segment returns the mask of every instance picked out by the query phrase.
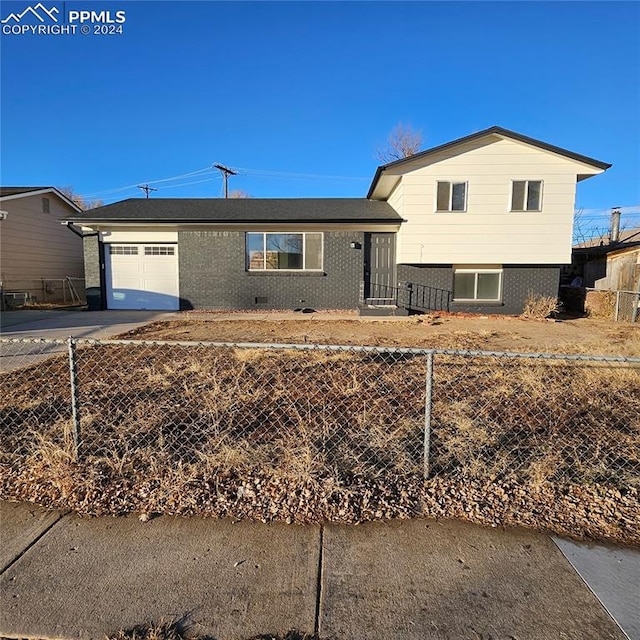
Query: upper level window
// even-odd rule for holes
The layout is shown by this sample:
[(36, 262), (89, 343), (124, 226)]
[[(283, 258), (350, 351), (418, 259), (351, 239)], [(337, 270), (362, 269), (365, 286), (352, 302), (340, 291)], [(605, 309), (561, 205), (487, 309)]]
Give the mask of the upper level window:
[(257, 233), (251, 232), (246, 234), (246, 261), (247, 267), (250, 271), (259, 270), (321, 270), (323, 255), (323, 233)]
[(42, 197), (42, 209), (43, 213), (47, 214), (50, 213), (50, 199), (46, 197)]
[(437, 181), (437, 198), (436, 211), (466, 211), (467, 189), (467, 182), (449, 182)]
[(528, 180), (524, 181), (512, 181), (512, 190), (511, 211), (540, 211), (542, 199), (542, 181), (533, 181)]

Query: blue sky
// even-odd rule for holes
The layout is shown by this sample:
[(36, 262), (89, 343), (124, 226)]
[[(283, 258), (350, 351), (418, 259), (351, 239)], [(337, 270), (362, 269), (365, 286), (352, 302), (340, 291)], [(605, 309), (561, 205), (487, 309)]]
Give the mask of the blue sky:
[[(215, 161), (244, 170), (229, 185), (258, 197), (364, 196), (378, 162), (373, 155), (396, 123), (402, 122), (422, 131), (427, 148), (496, 124), (612, 164), (612, 170), (579, 184), (577, 202), (595, 222), (613, 205), (640, 212), (640, 50), (637, 36), (640, 25), (640, 4), (635, 2), (144, 2), (43, 2), (66, 10), (127, 11), (122, 35), (2, 35), (1, 183), (71, 186), (80, 193), (111, 201), (141, 194), (137, 188), (112, 190), (175, 176), (185, 177), (156, 183), (158, 197), (219, 197), (222, 183), (218, 173), (208, 169)], [(2, 2), (2, 18), (29, 5), (25, 2)]]

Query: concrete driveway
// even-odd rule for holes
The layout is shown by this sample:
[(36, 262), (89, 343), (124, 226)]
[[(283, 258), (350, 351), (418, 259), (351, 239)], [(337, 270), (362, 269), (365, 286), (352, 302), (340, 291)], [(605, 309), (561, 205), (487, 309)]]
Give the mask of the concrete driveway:
[(73, 309), (75, 310), (49, 310), (43, 311), (20, 310), (3, 312), (0, 324), (0, 335), (4, 338), (28, 338), (32, 337), (49, 338), (66, 338), (70, 336), (78, 338), (105, 338), (125, 332), (154, 321), (174, 318), (179, 314), (156, 311), (90, 311)]
[[(39, 338), (64, 340), (68, 337), (106, 339), (155, 321), (174, 318), (179, 314), (153, 311), (105, 311), (65, 310), (21, 310), (1, 313), (0, 338), (7, 339), (32, 339)], [(0, 345), (0, 371), (6, 372), (20, 367), (33, 365), (57, 353), (67, 352), (67, 344), (30, 343), (4, 343)]]

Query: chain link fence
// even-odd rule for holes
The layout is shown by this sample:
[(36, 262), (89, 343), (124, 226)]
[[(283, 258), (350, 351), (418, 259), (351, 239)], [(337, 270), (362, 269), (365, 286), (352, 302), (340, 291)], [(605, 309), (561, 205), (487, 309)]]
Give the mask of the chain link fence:
[[(584, 293), (584, 309), (590, 317), (601, 318), (618, 322), (640, 322), (640, 291), (586, 289), (588, 290), (576, 290)], [(565, 291), (565, 299), (567, 298)]]
[(640, 322), (640, 291), (636, 292), (628, 291), (616, 291), (616, 304), (614, 312), (614, 318), (616, 321), (631, 322)]
[(86, 304), (85, 279), (76, 277), (67, 276), (62, 278), (50, 278), (46, 277), (27, 279), (19, 279), (11, 278), (0, 282), (0, 308), (4, 310), (41, 304), (78, 305)]
[(640, 358), (519, 354), (466, 351), (334, 346), (73, 340), (0, 339), (2, 353), (0, 375), (0, 461), (9, 467), (62, 458), (98, 468), (200, 468), (214, 474), (256, 472), (294, 477), (332, 478), (336, 483), (403, 477), (494, 481), (515, 478), (522, 483), (545, 483), (640, 488)]

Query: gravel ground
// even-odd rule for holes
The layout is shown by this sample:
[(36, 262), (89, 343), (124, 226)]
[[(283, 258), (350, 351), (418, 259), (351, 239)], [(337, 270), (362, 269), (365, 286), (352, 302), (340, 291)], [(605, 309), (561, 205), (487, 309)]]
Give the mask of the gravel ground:
[(231, 474), (216, 477), (198, 476), (187, 477), (171, 470), (147, 480), (119, 475), (106, 468), (81, 469), (72, 465), (53, 469), (32, 468), (22, 473), (3, 474), (0, 478), (0, 498), (34, 502), (44, 507), (73, 510), (82, 515), (98, 516), (140, 513), (143, 520), (157, 513), (188, 516), (196, 514), (215, 517), (246, 518), (267, 522), (276, 520), (300, 524), (322, 522), (351, 523), (398, 518), (425, 517), (447, 519), (454, 518), (492, 527), (523, 526), (576, 539), (604, 540), (640, 546), (640, 497), (636, 488), (623, 491), (597, 486), (587, 487), (543, 485), (536, 487), (510, 482), (482, 482), (462, 479), (454, 481), (436, 479), (425, 482), (415, 479), (385, 477), (377, 481), (354, 478), (348, 483), (337, 485), (332, 478), (312, 478), (305, 481), (294, 481), (259, 473)]

